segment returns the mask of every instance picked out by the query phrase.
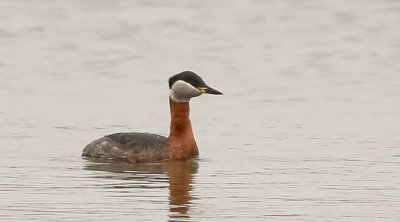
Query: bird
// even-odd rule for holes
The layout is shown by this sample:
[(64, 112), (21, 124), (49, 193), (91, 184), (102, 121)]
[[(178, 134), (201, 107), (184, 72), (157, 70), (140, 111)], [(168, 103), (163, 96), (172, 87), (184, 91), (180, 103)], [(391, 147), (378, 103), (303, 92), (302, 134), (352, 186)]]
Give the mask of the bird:
[(221, 92), (207, 85), (201, 77), (192, 71), (184, 71), (170, 77), (168, 81), (169, 89), (169, 100), (171, 119), (169, 136), (167, 137), (160, 135), (148, 133), (132, 132), (125, 132), (110, 134), (93, 141), (84, 147), (82, 154), (83, 157), (124, 162), (135, 163), (146, 162), (158, 162), (172, 160), (179, 160), (192, 159), (198, 157), (199, 153), (198, 148), (193, 133), (191, 122), (189, 116), (190, 109), (189, 104), (190, 99), (205, 94), (222, 95)]

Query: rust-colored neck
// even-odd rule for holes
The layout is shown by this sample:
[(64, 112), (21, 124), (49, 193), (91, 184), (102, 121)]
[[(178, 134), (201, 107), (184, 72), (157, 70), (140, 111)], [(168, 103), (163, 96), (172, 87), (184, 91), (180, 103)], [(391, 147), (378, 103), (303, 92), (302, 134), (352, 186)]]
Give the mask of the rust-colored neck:
[(169, 139), (168, 156), (169, 159), (187, 159), (192, 158), (198, 156), (198, 149), (194, 138), (190, 120), (189, 117), (189, 102), (176, 102), (170, 99), (171, 122)]

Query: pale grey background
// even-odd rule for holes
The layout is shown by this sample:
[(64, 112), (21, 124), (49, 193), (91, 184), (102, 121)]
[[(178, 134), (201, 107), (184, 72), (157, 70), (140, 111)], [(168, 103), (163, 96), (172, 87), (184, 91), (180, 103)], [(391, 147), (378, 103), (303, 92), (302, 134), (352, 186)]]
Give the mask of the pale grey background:
[[(45, 0), (0, 0), (0, 221), (164, 221), (177, 216), (176, 220), (213, 221), (397, 221), (400, 216), (400, 76), (400, 1), (392, 0), (303, 0), (235, 1), (227, 0), (209, 1), (87, 0), (55, 1)], [(192, 101), (191, 116), (195, 135), (200, 151), (197, 172), (192, 175), (190, 201), (184, 205), (188, 210), (186, 216), (171, 212), (168, 175), (137, 170), (115, 173), (108, 170), (91, 170), (96, 164), (80, 157), (81, 150), (89, 142), (108, 133), (124, 131), (140, 131), (168, 135), (169, 119), (167, 78), (183, 70), (192, 70), (200, 74), (208, 84), (225, 93), (223, 97), (203, 96)]]

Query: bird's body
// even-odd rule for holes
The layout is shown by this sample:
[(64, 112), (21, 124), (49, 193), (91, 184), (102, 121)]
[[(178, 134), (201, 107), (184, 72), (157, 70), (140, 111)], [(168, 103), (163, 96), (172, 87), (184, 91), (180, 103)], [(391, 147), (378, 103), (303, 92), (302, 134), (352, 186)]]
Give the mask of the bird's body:
[(131, 133), (118, 133), (107, 135), (92, 142), (85, 147), (82, 155), (88, 157), (111, 160), (129, 162), (150, 162), (159, 161), (165, 159), (165, 154), (168, 149), (168, 138), (160, 135), (145, 133), (129, 132)]
[(170, 78), (169, 83), (171, 91), (170, 94), (170, 106), (171, 118), (170, 133), (168, 137), (147, 133), (117, 133), (105, 136), (94, 141), (87, 145), (83, 151), (83, 156), (118, 161), (133, 162), (155, 162), (174, 159), (190, 159), (198, 156), (199, 152), (195, 141), (189, 116), (189, 102), (190, 98), (206, 93), (215, 94), (223, 94), (207, 86), (201, 78), (192, 72), (185, 71)]

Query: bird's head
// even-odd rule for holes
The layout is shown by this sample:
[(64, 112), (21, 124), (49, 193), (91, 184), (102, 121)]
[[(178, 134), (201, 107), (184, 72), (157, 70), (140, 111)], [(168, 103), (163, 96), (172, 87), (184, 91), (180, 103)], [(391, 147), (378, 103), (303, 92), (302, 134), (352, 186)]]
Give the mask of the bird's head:
[(203, 80), (203, 79), (193, 72), (189, 71), (184, 71), (169, 78), (170, 97), (173, 101), (178, 102), (189, 102), (190, 98), (196, 97), (204, 93), (218, 95), (222, 95), (222, 93), (208, 86)]

